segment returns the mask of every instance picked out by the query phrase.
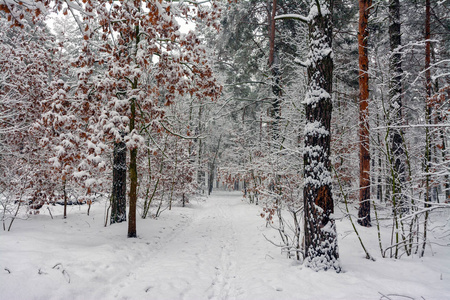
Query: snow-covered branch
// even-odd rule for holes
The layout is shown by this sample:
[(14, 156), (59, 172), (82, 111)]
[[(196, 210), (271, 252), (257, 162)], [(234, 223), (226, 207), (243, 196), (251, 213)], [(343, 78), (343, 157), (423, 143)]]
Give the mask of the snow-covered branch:
[(279, 15), (275, 17), (275, 20), (292, 19), (298, 20), (302, 22), (307, 23), (309, 22), (309, 18), (298, 14), (282, 14), (284, 15)]

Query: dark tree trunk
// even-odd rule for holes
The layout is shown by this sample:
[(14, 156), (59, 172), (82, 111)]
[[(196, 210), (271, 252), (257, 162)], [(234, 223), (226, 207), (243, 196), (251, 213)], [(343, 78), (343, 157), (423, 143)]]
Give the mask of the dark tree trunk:
[(402, 131), (395, 127), (402, 124), (402, 80), (403, 72), (402, 67), (401, 40), (400, 0), (392, 0), (389, 4), (389, 15), (390, 23), (389, 27), (390, 47), (390, 80), (389, 93), (391, 117), (390, 121), (393, 126), (390, 130), (392, 162), (394, 176), (392, 185), (395, 189), (392, 194), (394, 207), (398, 207), (403, 210), (404, 202), (401, 193), (401, 186), (405, 179), (405, 155), (403, 146)]
[[(443, 177), (445, 178), (444, 182), (445, 196), (445, 200), (446, 202), (450, 202), (450, 177), (448, 173)], [(443, 160), (445, 160), (447, 156), (447, 149), (446, 140), (447, 140), (444, 129), (441, 129), (440, 137), (442, 142), (442, 156)], [(442, 120), (439, 121), (442, 122)]]
[(210, 163), (209, 169), (208, 180), (208, 195), (210, 195), (212, 193), (214, 180), (214, 173), (215, 165), (214, 163)]
[(308, 80), (309, 84), (306, 98), (304, 102), (306, 106), (306, 121), (304, 159), (304, 177), (305, 182), (303, 194), (304, 199), (305, 227), (305, 262), (308, 267), (317, 270), (335, 269), (338, 273), (340, 269), (335, 222), (331, 215), (334, 210), (334, 206), (331, 189), (330, 139), (330, 127), (332, 107), (331, 99), (333, 66), (332, 51), (332, 41), (331, 0), (313, 2), (321, 5), (314, 14), (315, 7), (311, 7), (309, 26), (309, 51)]
[[(377, 166), (376, 170), (377, 182), (377, 199), (381, 202), (382, 202), (384, 198), (383, 191), (383, 183), (382, 185), (383, 171), (382, 154), (381, 150), (377, 150), (376, 154), (377, 158)], [(380, 132), (378, 131), (377, 130), (376, 135), (378, 145), (382, 145)], [(376, 117), (376, 126), (379, 127), (380, 123), (379, 115), (377, 112)]]
[[(137, 236), (136, 226), (137, 192), (138, 177), (137, 176), (137, 155), (138, 149), (136, 144), (130, 150), (130, 158), (129, 177), (130, 181), (129, 198), (129, 207), (128, 230), (127, 238), (136, 238)], [(137, 107), (136, 98), (132, 98), (130, 101), (130, 114), (129, 129), (130, 135), (134, 135), (136, 128), (136, 109)], [(139, 26), (137, 24), (135, 33), (136, 35), (136, 50), (140, 41)], [(138, 79), (139, 78), (135, 77), (131, 85), (131, 87), (134, 91), (138, 86)]]
[[(426, 123), (431, 125), (431, 104), (432, 86), (430, 65), (431, 61), (431, 45), (430, 41), (431, 35), (430, 21), (431, 13), (431, 9), (430, 0), (426, 0), (425, 9), (426, 9), (425, 16), (425, 38), (426, 42), (425, 53), (425, 69), (426, 91), (425, 109)], [(425, 170), (426, 178), (425, 189), (425, 207), (429, 207), (430, 195), (430, 175), (429, 175), (431, 160), (431, 154), (430, 135), (428, 127), (425, 128), (426, 134), (425, 159)], [(429, 212), (426, 210), (425, 215), (423, 234), (423, 241), (422, 248), (420, 256), (424, 256), (425, 251), (426, 247), (427, 235), (427, 231)]]
[(271, 117), (272, 119), (272, 132), (273, 148), (275, 149), (279, 148), (279, 129), (281, 117), (281, 104), (282, 90), (280, 85), (281, 83), (281, 71), (280, 69), (278, 53), (276, 51), (274, 54), (274, 59), (273, 63), (271, 67), (272, 77), (272, 90), (274, 99), (272, 101)]
[(68, 202), (66, 188), (66, 181), (64, 178), (63, 183), (63, 189), (64, 203), (64, 207), (63, 218), (66, 219), (67, 217), (67, 206)]
[[(205, 185), (205, 172), (203, 169), (203, 147), (204, 147), (202, 139), (196, 139), (197, 145), (198, 146), (197, 151), (198, 152), (197, 157), (197, 182), (199, 190), (201, 190), (202, 194), (204, 194), (205, 190), (204, 191)], [(203, 114), (203, 106), (199, 106), (198, 117), (198, 122), (196, 130), (196, 135), (200, 135), (203, 131), (203, 127), (201, 119)]]
[(130, 180), (129, 206), (129, 216), (128, 233), (128, 237), (137, 237), (136, 226), (136, 214), (137, 192), (137, 168), (136, 164), (137, 150), (136, 148), (130, 151), (130, 168), (129, 172)]
[(222, 135), (220, 135), (215, 153), (212, 162), (210, 162), (209, 171), (208, 191), (208, 195), (210, 195), (212, 193), (214, 182), (214, 178), (216, 167), (216, 160), (218, 156), (220, 148), (221, 138), (222, 140)]
[(432, 85), (430, 65), (431, 65), (431, 28), (430, 23), (431, 13), (431, 9), (430, 0), (426, 0), (426, 4), (425, 25), (425, 70), (426, 96), (427, 108), (431, 108), (431, 103), (429, 103), (431, 99), (432, 93)]
[(113, 163), (113, 187), (111, 201), (111, 211), (110, 224), (117, 223), (126, 221), (126, 179), (127, 173), (126, 156), (127, 150), (126, 145), (123, 141), (114, 144)]
[(275, 149), (277, 146), (277, 142), (279, 135), (279, 124), (281, 116), (281, 110), (280, 101), (281, 103), (282, 90), (280, 86), (281, 82), (280, 83), (281, 72), (279, 63), (279, 59), (277, 51), (275, 44), (275, 20), (277, 5), (277, 0), (272, 0), (272, 10), (270, 15), (269, 13), (269, 60), (268, 64), (272, 75), (272, 92), (274, 97), (272, 101), (271, 115), (272, 121), (272, 134), (273, 148)]
[(359, 25), (358, 42), (359, 64), (359, 99), (360, 111), (359, 109), (360, 119), (359, 137), (360, 143), (360, 186), (359, 197), (360, 205), (358, 213), (358, 223), (363, 226), (367, 227), (371, 227), (370, 210), (370, 199), (371, 195), (370, 190), (370, 157), (369, 122), (369, 110), (368, 106), (369, 102), (369, 79), (368, 68), (369, 64), (368, 55), (368, 39), (369, 33), (367, 28), (369, 15), (369, 10), (371, 6), (371, 0), (359, 0)]
[[(130, 180), (129, 203), (129, 212), (128, 235), (129, 238), (133, 238), (137, 237), (136, 226), (136, 215), (137, 193), (137, 148), (131, 148), (130, 151), (130, 163), (129, 176)], [(134, 98), (131, 102), (131, 107), (130, 130), (131, 134), (135, 128), (136, 110), (136, 104)]]
[[(432, 105), (431, 101), (432, 91), (432, 85), (430, 65), (431, 65), (431, 41), (430, 43), (431, 35), (430, 21), (431, 13), (430, 0), (426, 0), (425, 28), (425, 66), (426, 100), (426, 120), (427, 124), (431, 124)], [(429, 201), (431, 197), (430, 192), (430, 178), (429, 171), (431, 163), (431, 143), (430, 139), (431, 139), (428, 127), (426, 127), (426, 141), (425, 158), (426, 160), (425, 165), (426, 181), (425, 202)]]

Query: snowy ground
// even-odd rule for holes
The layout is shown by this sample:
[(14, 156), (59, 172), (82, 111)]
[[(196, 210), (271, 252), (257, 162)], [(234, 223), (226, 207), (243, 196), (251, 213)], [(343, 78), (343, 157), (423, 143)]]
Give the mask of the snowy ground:
[(138, 220), (138, 239), (126, 239), (127, 225), (123, 224), (104, 227), (104, 204), (93, 204), (90, 216), (86, 215), (87, 206), (72, 206), (65, 221), (61, 216), (61, 207), (51, 207), (55, 219), (51, 219), (46, 208), (41, 209), (42, 213), (25, 220), (16, 220), (10, 232), (0, 231), (0, 299), (162, 299), (166, 300), (187, 299), (241, 299), (245, 300), (286, 299), (450, 299), (450, 248), (433, 247), (434, 257), (429, 253), (424, 259), (404, 257), (400, 260), (382, 259), (378, 253), (375, 228), (363, 229), (361, 233), (377, 262), (366, 260), (347, 219), (337, 222), (341, 260), (344, 272), (339, 274), (332, 272), (314, 272), (281, 255), (280, 250), (267, 242), (263, 235), (275, 238), (277, 234), (273, 229), (267, 228), (260, 216), (260, 207), (247, 204), (239, 193), (218, 192), (204, 202), (192, 203), (186, 208), (174, 207), (172, 211), (166, 211), (157, 219)]

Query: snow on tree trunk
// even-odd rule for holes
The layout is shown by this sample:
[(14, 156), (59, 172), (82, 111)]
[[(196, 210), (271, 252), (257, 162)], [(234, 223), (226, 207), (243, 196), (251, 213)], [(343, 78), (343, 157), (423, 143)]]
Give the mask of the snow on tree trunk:
[[(426, 100), (425, 115), (427, 124), (431, 124), (431, 105), (432, 86), (430, 65), (431, 61), (431, 30), (430, 25), (431, 9), (430, 0), (426, 0), (425, 7), (426, 10), (425, 15), (425, 72), (426, 94)], [(430, 200), (430, 177), (429, 173), (431, 161), (430, 148), (430, 135), (428, 127), (425, 128), (426, 133), (425, 140), (426, 138), (425, 153), (425, 190), (425, 206), (427, 209), (430, 205), (428, 203)], [(424, 256), (425, 251), (426, 247), (427, 229), (429, 213), (428, 211), (425, 212), (424, 229), (424, 239), (420, 256)]]
[(339, 273), (340, 269), (335, 221), (332, 216), (334, 209), (331, 187), (330, 140), (330, 126), (332, 107), (331, 99), (333, 66), (332, 37), (331, 2), (327, 0), (312, 1), (308, 21), (309, 30), (308, 85), (308, 91), (304, 102), (306, 109), (305, 141), (304, 156), (304, 177), (305, 182), (303, 191), (305, 220), (305, 264), (315, 270), (323, 270), (334, 269)]
[(115, 143), (113, 158), (113, 183), (112, 200), (111, 198), (112, 206), (110, 222), (111, 224), (126, 221), (126, 171), (127, 173), (126, 154), (127, 150), (126, 145), (122, 140), (121, 142)]
[(369, 110), (368, 106), (369, 94), (368, 53), (367, 44), (368, 46), (368, 37), (369, 33), (367, 29), (369, 13), (369, 9), (372, 4), (372, 0), (359, 0), (359, 25), (358, 42), (359, 64), (359, 86), (360, 122), (359, 126), (360, 154), (360, 186), (359, 197), (360, 205), (358, 213), (358, 223), (363, 226), (367, 227), (371, 226), (370, 211), (370, 153), (369, 148), (370, 144), (369, 139)]
[(400, 51), (401, 43), (401, 31), (400, 8), (400, 4), (399, 0), (392, 0), (389, 5), (389, 12), (390, 22), (389, 26), (390, 48), (390, 77), (389, 88), (390, 110), (392, 114), (390, 122), (395, 126), (390, 129), (391, 147), (394, 179), (392, 177), (394, 189), (392, 195), (394, 208), (405, 205), (400, 194), (401, 184), (405, 179), (405, 172), (406, 170), (402, 134), (401, 130), (395, 127), (402, 124), (402, 78), (403, 74), (402, 65), (402, 55)]
[(280, 70), (278, 52), (275, 45), (275, 35), (276, 31), (275, 22), (275, 18), (277, 7), (277, 0), (272, 0), (272, 9), (271, 13), (269, 12), (269, 55), (269, 60), (268, 64), (271, 71), (272, 77), (272, 83), (271, 81), (273, 97), (271, 111), (272, 125), (271, 129), (272, 133), (273, 149), (275, 150), (278, 146), (279, 128), (280, 119), (281, 103), (282, 90), (280, 86), (280, 82), (281, 72)]

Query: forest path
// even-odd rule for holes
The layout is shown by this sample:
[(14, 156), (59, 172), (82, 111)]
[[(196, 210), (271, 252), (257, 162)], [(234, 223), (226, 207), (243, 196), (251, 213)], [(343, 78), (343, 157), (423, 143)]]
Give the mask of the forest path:
[(255, 224), (255, 220), (264, 224), (258, 217), (259, 208), (247, 204), (242, 198), (242, 194), (218, 192), (213, 195), (203, 204), (195, 210), (191, 218), (184, 226), (179, 228), (160, 243), (156, 249), (148, 249), (150, 255), (144, 255), (141, 265), (119, 283), (121, 287), (115, 296), (120, 299), (127, 298), (127, 294), (136, 294), (136, 289), (144, 290), (146, 299), (237, 299), (245, 293), (242, 283), (247, 280), (249, 268), (257, 275), (258, 262), (252, 260), (261, 249), (255, 242), (255, 235), (261, 238), (256, 240), (267, 244)]
[[(138, 238), (126, 238), (127, 224), (123, 223), (104, 227), (107, 202), (94, 203), (88, 217), (85, 206), (70, 206), (67, 220), (63, 218), (61, 206), (52, 206), (38, 214), (16, 221), (11, 232), (0, 231), (0, 299), (17, 300), (27, 299), (46, 300), (109, 300), (113, 299), (154, 300), (226, 300), (357, 299), (380, 299), (387, 295), (401, 295), (413, 299), (447, 299), (450, 292), (450, 271), (449, 264), (450, 252), (448, 247), (434, 248), (436, 255), (416, 260), (404, 259), (400, 260), (378, 259), (375, 263), (364, 258), (363, 252), (349, 222), (344, 218), (337, 222), (340, 235), (340, 253), (345, 272), (315, 272), (280, 254), (280, 249), (270, 244), (263, 236), (275, 242), (279, 241), (279, 233), (266, 225), (260, 216), (261, 207), (247, 204), (240, 193), (215, 192), (205, 201), (199, 202), (193, 201), (186, 207), (174, 206), (172, 211), (166, 211), (158, 218), (137, 219)], [(370, 250), (378, 249), (378, 241), (372, 229), (360, 229)], [(383, 229), (383, 236), (389, 237), (390, 228)], [(50, 209), (53, 213), (53, 220), (49, 214)]]
[[(0, 299), (43, 299), (48, 300), (71, 299), (77, 300), (104, 299), (198, 300), (207, 299), (219, 300), (226, 299), (272, 299), (277, 298), (281, 288), (287, 262), (284, 258), (274, 259), (279, 256), (279, 250), (266, 241), (263, 234), (275, 240), (276, 231), (265, 227), (265, 222), (260, 218), (261, 207), (247, 204), (240, 192), (215, 192), (204, 201), (193, 201), (186, 207), (174, 206), (172, 211), (166, 211), (157, 219), (137, 219), (138, 238), (126, 238), (127, 223), (117, 224), (104, 227), (106, 203), (95, 203), (88, 217), (84, 207), (71, 205), (67, 219), (62, 218), (62, 206), (51, 206), (40, 214), (14, 224), (14, 230), (10, 232), (0, 232)], [(52, 209), (54, 218), (47, 214)]]

